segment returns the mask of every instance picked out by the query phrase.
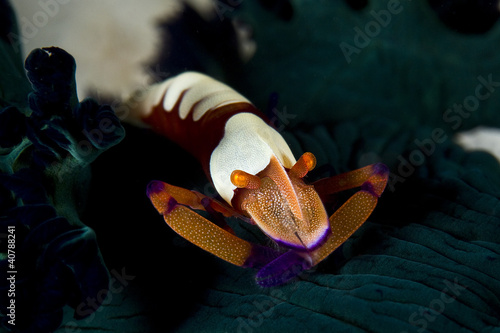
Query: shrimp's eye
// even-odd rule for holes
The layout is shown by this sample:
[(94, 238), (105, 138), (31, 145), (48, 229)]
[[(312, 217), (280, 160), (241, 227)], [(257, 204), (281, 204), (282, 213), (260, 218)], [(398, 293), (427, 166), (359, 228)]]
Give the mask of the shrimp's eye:
[(230, 178), (232, 184), (239, 188), (256, 189), (260, 187), (260, 179), (258, 176), (252, 175), (248, 173), (241, 170), (234, 170), (231, 175)]
[(303, 178), (309, 171), (313, 170), (316, 165), (316, 160), (315, 156), (311, 153), (309, 152), (305, 152), (307, 153), (304, 153), (290, 170), (290, 173), (295, 176), (299, 178)]

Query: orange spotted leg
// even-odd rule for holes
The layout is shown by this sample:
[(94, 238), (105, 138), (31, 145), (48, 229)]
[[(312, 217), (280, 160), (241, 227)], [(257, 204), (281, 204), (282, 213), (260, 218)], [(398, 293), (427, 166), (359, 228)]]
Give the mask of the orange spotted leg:
[[(153, 181), (148, 185), (147, 194), (157, 211), (164, 216), (165, 221), (177, 234), (201, 248), (232, 264), (245, 267), (261, 267), (281, 254), (279, 252), (246, 241), (236, 236), (230, 231), (220, 227), (196, 213), (191, 209), (207, 210), (207, 197), (199, 193), (170, 185), (160, 181)], [(210, 198), (209, 204), (210, 208), (227, 216), (233, 215), (231, 209)]]
[(320, 180), (313, 184), (317, 192), (321, 195), (330, 194), (354, 188), (360, 187), (360, 190), (352, 196), (329, 218), (330, 224), (330, 235), (324, 244), (311, 255), (312, 265), (315, 265), (325, 258), (347, 240), (367, 219), (374, 209), (380, 196), (384, 190), (387, 183), (389, 172), (388, 168), (382, 163), (377, 163), (349, 172), (332, 177)]

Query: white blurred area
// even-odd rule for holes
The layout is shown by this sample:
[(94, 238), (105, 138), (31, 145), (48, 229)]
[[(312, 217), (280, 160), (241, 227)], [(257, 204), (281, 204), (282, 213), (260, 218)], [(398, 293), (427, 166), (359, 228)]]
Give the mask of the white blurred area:
[(500, 129), (495, 128), (481, 127), (476, 128), (468, 131), (460, 132), (456, 134), (454, 140), (457, 144), (461, 145), (464, 149), (469, 151), (478, 150), (486, 151), (493, 155), (500, 163)]
[[(202, 15), (212, 11), (216, 0), (146, 0), (142, 1), (126, 0), (44, 0), (32, 1), (10, 0), (17, 14), (21, 35), (27, 40), (22, 46), (24, 57), (34, 48), (56, 46), (63, 48), (75, 57), (77, 65), (76, 77), (79, 98), (83, 99), (89, 91), (100, 92), (123, 98), (127, 97), (134, 91), (143, 87), (149, 83), (148, 75), (143, 66), (151, 61), (159, 45), (168, 45), (168, 41), (162, 40), (156, 26), (159, 20), (164, 21), (175, 18), (180, 12), (182, 1), (187, 2)], [(485, 127), (459, 133), (455, 137), (455, 141), (468, 150), (484, 150), (490, 152), (500, 161), (500, 130)]]
[(181, 11), (181, 0), (146, 0), (142, 1), (126, 0), (46, 0), (30, 1), (10, 0), (17, 15), (20, 32), (25, 42), (21, 45), (24, 58), (35, 48), (53, 46), (61, 47), (75, 57), (77, 65), (76, 77), (79, 98), (83, 99), (90, 90), (122, 97), (128, 96), (131, 92), (148, 84), (148, 76), (143, 67), (151, 60), (157, 49), (164, 41), (160, 40), (161, 36), (156, 27), (157, 22), (173, 18)]

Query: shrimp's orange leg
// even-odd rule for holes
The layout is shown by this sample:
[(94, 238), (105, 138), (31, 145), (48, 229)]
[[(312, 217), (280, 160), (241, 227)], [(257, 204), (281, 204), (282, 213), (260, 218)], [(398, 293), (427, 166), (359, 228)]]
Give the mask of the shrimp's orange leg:
[(312, 254), (313, 266), (325, 258), (343, 243), (365, 222), (372, 212), (387, 183), (389, 172), (388, 168), (384, 164), (378, 163), (366, 167), (329, 178), (320, 180), (313, 184), (320, 195), (334, 193), (353, 188), (361, 187), (360, 191), (357, 192), (342, 205), (329, 219), (330, 223), (331, 233), (326, 242)]
[(208, 207), (227, 216), (234, 215), (231, 209), (212, 199), (207, 204), (206, 199), (210, 199), (199, 193), (170, 185), (160, 181), (153, 181), (148, 186), (147, 195), (159, 213), (163, 215), (166, 223), (179, 235), (194, 244), (226, 261), (239, 266), (250, 267), (260, 267), (279, 255), (271, 249), (267, 250), (260, 246), (246, 241), (234, 235), (230, 229), (226, 230), (216, 225), (190, 209), (208, 210)]

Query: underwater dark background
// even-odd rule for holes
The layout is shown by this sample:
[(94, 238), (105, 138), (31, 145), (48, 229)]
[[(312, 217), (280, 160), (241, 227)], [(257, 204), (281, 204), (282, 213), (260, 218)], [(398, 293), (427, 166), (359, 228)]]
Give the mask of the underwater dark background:
[[(149, 64), (153, 82), (187, 70), (199, 70), (225, 82), (249, 98), (272, 119), (297, 156), (308, 150), (318, 157), (318, 167), (308, 178), (313, 180), (381, 161), (391, 168), (390, 182), (373, 215), (343, 246), (322, 263), (284, 286), (262, 289), (254, 283), (255, 270), (234, 267), (193, 246), (172, 232), (153, 208), (144, 192), (149, 181), (157, 179), (207, 194), (215, 194), (197, 162), (173, 143), (148, 131), (118, 121), (123, 112), (115, 96), (95, 95), (96, 101), (78, 101), (74, 84), (74, 59), (63, 50), (51, 49), (53, 63), (42, 50), (33, 52), (26, 64), (11, 46), (15, 20), (6, 0), (2, 2), (0, 147), (2, 172), (0, 179), (0, 219), (3, 235), (8, 225), (16, 224), (18, 327), (34, 332), (70, 331), (171, 332), (316, 332), (320, 331), (423, 332), (500, 331), (500, 166), (498, 160), (486, 152), (468, 152), (451, 140), (457, 132), (480, 126), (500, 127), (500, 74), (498, 9), (489, 1), (261, 1), (218, 1), (212, 19), (206, 19), (187, 5), (178, 20), (158, 26), (170, 39), (170, 47), (158, 50), (157, 58)], [(230, 220), (237, 234), (256, 242), (268, 242), (255, 228)], [(248, 62), (240, 50), (242, 24), (258, 47)], [(7, 313), (6, 261), (2, 261), (1, 312)], [(114, 128), (99, 137), (91, 134), (101, 119), (113, 120)], [(82, 153), (80, 142), (89, 142), (90, 152)]]

